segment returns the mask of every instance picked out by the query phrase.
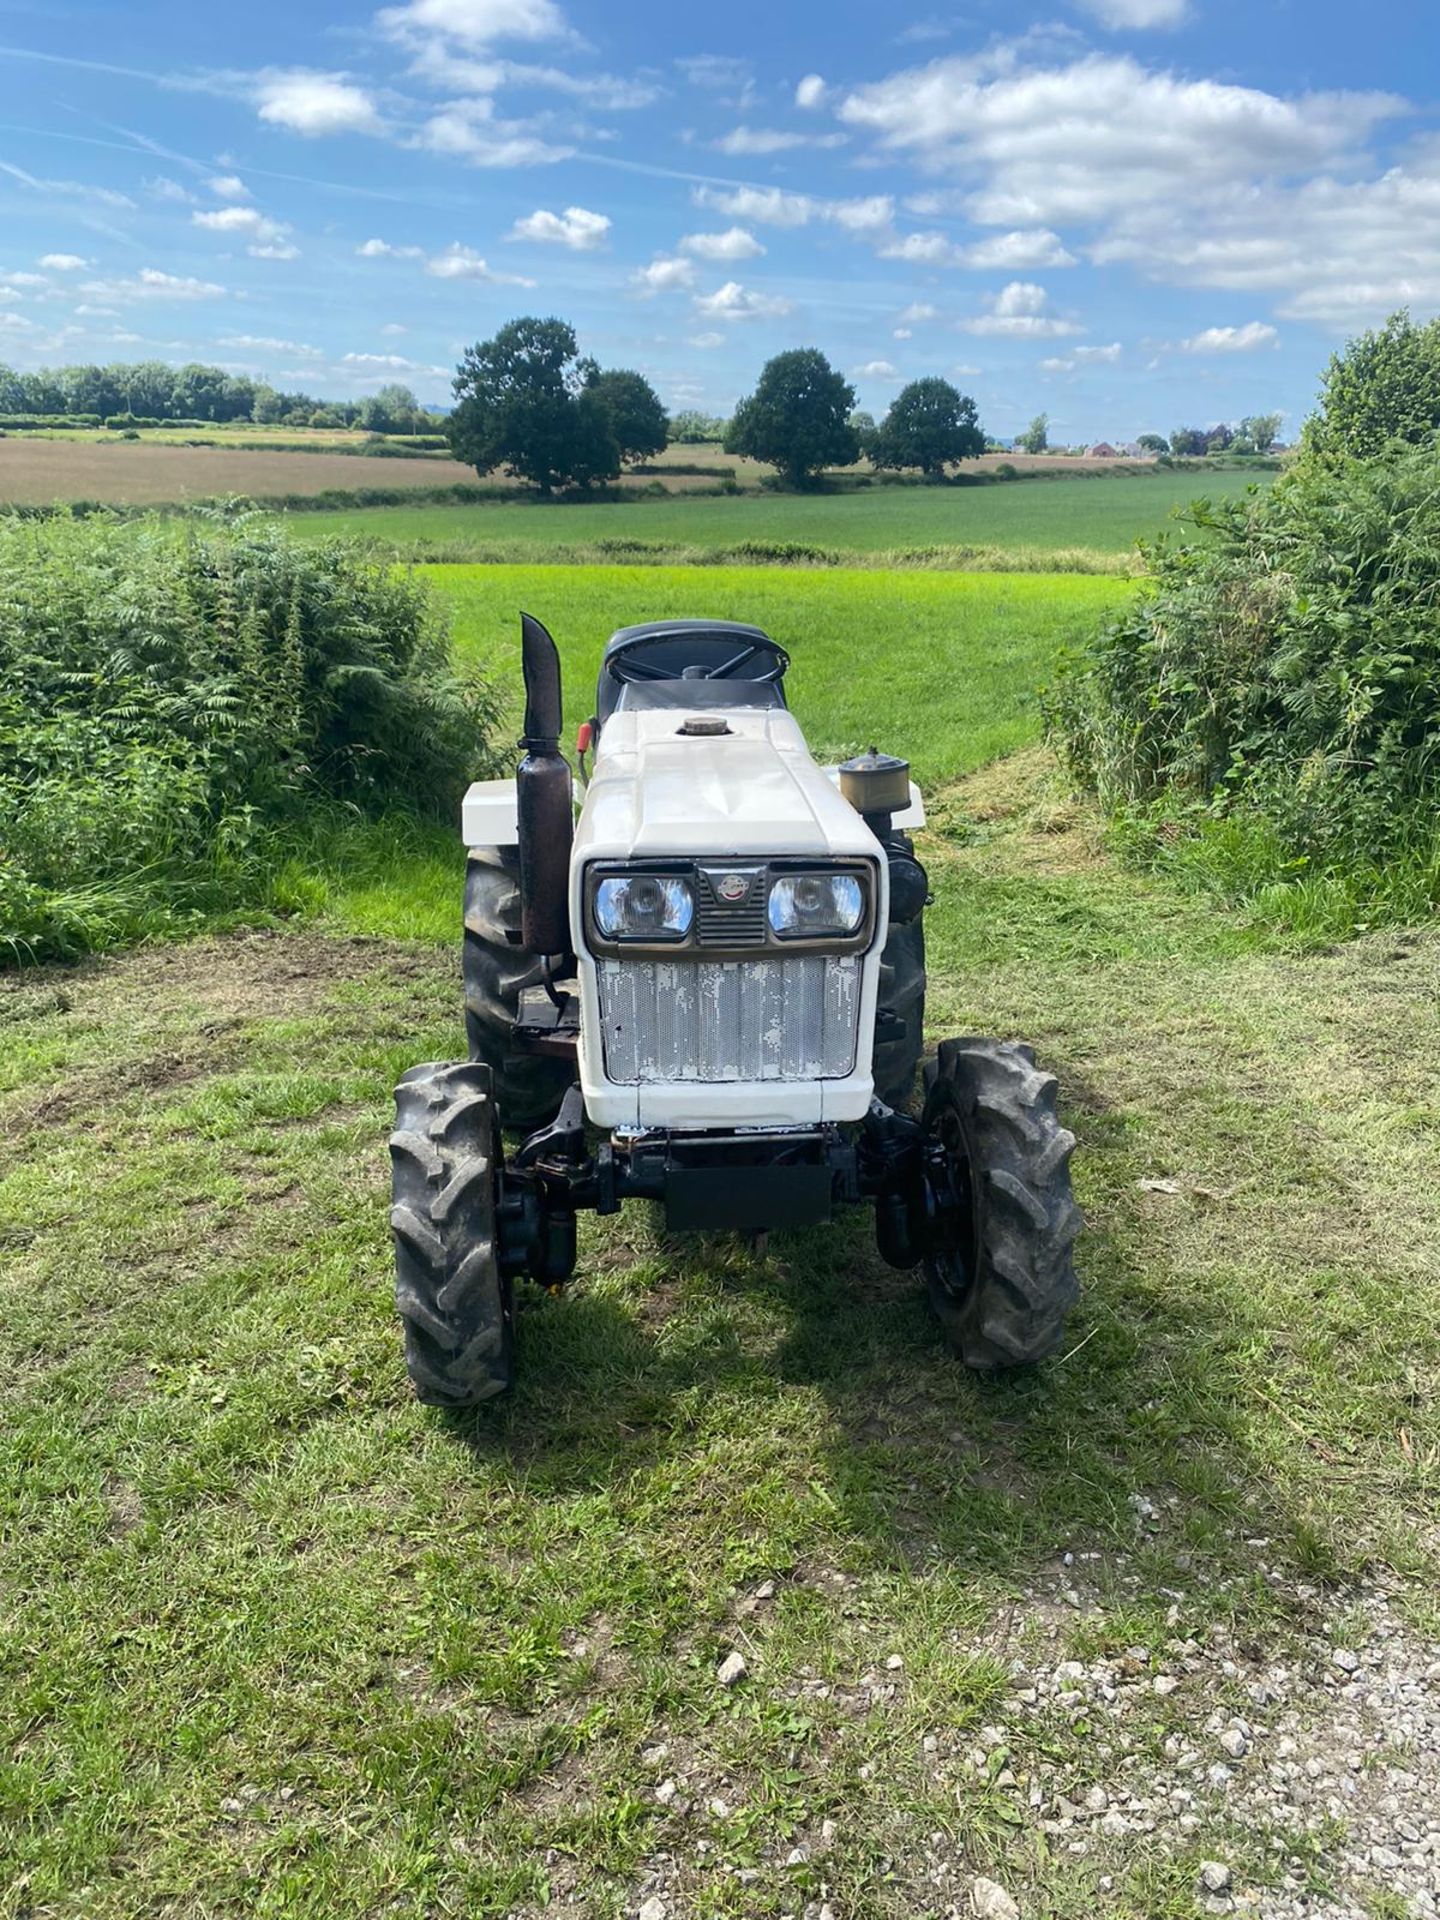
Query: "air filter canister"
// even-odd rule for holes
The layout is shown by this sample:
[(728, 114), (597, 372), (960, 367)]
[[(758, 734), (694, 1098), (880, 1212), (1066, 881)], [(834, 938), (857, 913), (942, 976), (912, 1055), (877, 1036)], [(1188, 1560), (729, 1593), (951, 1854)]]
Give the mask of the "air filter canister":
[(862, 816), (903, 812), (910, 804), (909, 762), (881, 752), (873, 747), (864, 754), (841, 764), (839, 770), (841, 795)]

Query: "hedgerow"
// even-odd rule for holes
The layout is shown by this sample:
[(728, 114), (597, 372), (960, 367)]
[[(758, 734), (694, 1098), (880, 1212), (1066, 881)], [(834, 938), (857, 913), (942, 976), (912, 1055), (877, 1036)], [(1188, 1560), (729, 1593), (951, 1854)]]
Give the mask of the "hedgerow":
[(255, 520), (115, 523), (97, 520), (0, 521), (0, 959), (70, 953), (114, 943), (212, 910), (265, 902), (289, 837), (313, 836), (317, 817), (453, 811), (466, 780), (489, 768), (499, 700), (482, 675), (456, 676), (443, 623), (421, 584), (341, 543), (302, 544)]
[(1084, 653), (1066, 664), (1048, 698), (1051, 731), (1072, 771), (1150, 852), (1293, 924), (1331, 934), (1382, 916), (1412, 918), (1440, 900), (1440, 447), (1433, 444), (1331, 469), (1306, 461), (1267, 493), (1191, 509), (1196, 541), (1164, 540), (1147, 549), (1152, 579)]

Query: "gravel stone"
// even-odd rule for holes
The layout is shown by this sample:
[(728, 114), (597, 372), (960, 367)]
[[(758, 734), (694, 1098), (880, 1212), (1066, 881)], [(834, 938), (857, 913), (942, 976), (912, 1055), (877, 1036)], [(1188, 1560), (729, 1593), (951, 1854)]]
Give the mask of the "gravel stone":
[(1231, 1885), (1232, 1877), (1230, 1868), (1223, 1863), (1208, 1860), (1201, 1863), (1199, 1871), (1199, 1883), (1202, 1890), (1210, 1894), (1219, 1894), (1228, 1891)]
[(978, 1920), (1020, 1920), (1020, 1908), (1008, 1891), (998, 1883), (985, 1877), (977, 1877), (972, 1883), (970, 1891), (971, 1908)]
[(716, 1677), (720, 1685), (727, 1688), (734, 1687), (748, 1676), (748, 1666), (743, 1656), (737, 1651), (732, 1650), (721, 1662), (717, 1668)]

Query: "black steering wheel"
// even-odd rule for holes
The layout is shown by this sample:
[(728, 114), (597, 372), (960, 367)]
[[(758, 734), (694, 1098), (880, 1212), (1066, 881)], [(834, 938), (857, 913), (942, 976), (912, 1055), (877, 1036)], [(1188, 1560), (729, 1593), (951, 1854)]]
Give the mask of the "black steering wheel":
[[(751, 644), (713, 668), (693, 664), (678, 670), (633, 657), (626, 650), (613, 654), (607, 664), (608, 673), (623, 684), (647, 681), (717, 680), (732, 677), (738, 669), (757, 655), (771, 650), (756, 644)], [(769, 667), (747, 677), (749, 684), (774, 684), (783, 678), (787, 663), (785, 657), (777, 653)]]

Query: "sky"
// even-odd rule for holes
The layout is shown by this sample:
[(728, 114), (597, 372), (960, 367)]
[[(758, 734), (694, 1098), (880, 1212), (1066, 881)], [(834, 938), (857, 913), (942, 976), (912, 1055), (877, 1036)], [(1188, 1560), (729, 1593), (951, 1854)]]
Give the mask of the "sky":
[(1440, 17), (1414, 0), (1373, 0), (1360, 12), (1335, 0), (1079, 0), (1032, 9), (1021, 0), (970, 0), (962, 12), (926, 11), (927, 1), (735, 0), (698, 9), (655, 0), (410, 0), (378, 8), (329, 0), (199, 8), (190, 0), (0, 0), (0, 360), (20, 368), (94, 360), (203, 360), (325, 397), (358, 397), (394, 379), (443, 404), (460, 350), (520, 313), (562, 314), (602, 365), (640, 368), (670, 406), (727, 414), (773, 352), (819, 345), (878, 417), (905, 380), (938, 372), (975, 396), (986, 429), (1007, 438), (1043, 409), (1058, 440), (1115, 439), (1278, 409), (1296, 432), (1335, 346), (1403, 304), (1426, 318), (1440, 309)]

